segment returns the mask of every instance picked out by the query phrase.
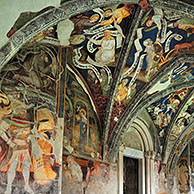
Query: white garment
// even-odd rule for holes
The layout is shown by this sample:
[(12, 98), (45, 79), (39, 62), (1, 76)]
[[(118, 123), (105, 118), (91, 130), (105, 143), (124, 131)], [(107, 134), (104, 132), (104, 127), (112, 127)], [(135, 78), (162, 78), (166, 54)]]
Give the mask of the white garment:
[(73, 181), (79, 182), (83, 182), (82, 181), (83, 174), (81, 168), (78, 163), (77, 164), (74, 160), (73, 163), (73, 165), (70, 165), (68, 164), (69, 171), (70, 170)]
[(161, 20), (163, 16), (163, 12), (162, 9), (158, 8), (154, 8), (154, 12), (155, 12), (153, 17), (152, 18), (156, 24), (158, 28), (158, 30), (161, 30), (162, 24), (161, 25)]
[(96, 53), (95, 58), (96, 62), (102, 64), (107, 64), (111, 62), (114, 62), (115, 60), (115, 40), (97, 40), (91, 39), (91, 42), (95, 43), (93, 44), (101, 45), (101, 49)]

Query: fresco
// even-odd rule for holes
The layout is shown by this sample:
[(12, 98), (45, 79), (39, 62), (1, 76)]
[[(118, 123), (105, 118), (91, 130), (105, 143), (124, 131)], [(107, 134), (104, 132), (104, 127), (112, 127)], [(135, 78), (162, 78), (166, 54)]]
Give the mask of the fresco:
[(188, 158), (180, 158), (179, 162), (178, 160), (177, 169), (177, 177), (178, 185), (180, 193), (189, 193), (190, 191), (190, 178), (189, 167), (189, 163)]
[[(167, 144), (173, 144), (173, 143), (184, 130), (185, 128), (186, 127), (193, 122), (193, 114), (194, 110), (193, 108), (194, 104), (194, 100), (193, 95), (188, 101), (187, 103), (182, 110), (175, 122), (170, 134), (169, 139), (169, 143)], [(169, 145), (168, 145), (168, 146), (172, 147)]]
[(115, 101), (113, 107), (112, 115), (111, 120), (109, 132), (109, 137), (112, 132), (114, 127), (118, 121), (121, 117), (123, 113), (132, 100), (136, 95), (140, 89), (141, 89), (144, 84), (144, 83), (138, 80), (134, 83), (131, 86), (131, 78), (129, 77), (127, 77), (122, 80), (123, 81), (119, 84), (118, 89), (116, 95)]
[[(175, 164), (174, 161), (167, 163), (168, 168), (169, 166), (173, 172), (169, 173), (166, 174), (167, 178), (167, 193), (173, 194), (176, 193), (190, 193), (191, 186), (190, 171), (190, 158), (189, 151), (190, 149), (187, 145), (184, 150), (183, 149), (176, 163)], [(173, 168), (172, 166), (170, 167), (170, 165), (173, 165)], [(179, 147), (182, 145), (180, 144), (178, 145), (180, 145)], [(174, 163), (171, 163), (172, 162)]]
[(7, 33), (7, 37), (9, 38), (16, 32), (20, 29), (27, 23), (32, 20), (36, 17), (49, 10), (53, 8), (53, 6), (48, 6), (50, 7), (47, 7), (39, 11), (35, 12), (30, 11), (22, 12), (17, 19), (11, 28)]
[(68, 63), (76, 67), (86, 81), (90, 89), (92, 94), (95, 99), (96, 104), (98, 108), (101, 120), (105, 117), (105, 111), (107, 104), (108, 94), (110, 89), (110, 85), (112, 80), (112, 75), (116, 65), (116, 61), (119, 55), (121, 49), (122, 43), (127, 33), (126, 28), (130, 24), (133, 12), (135, 8), (134, 5), (128, 4), (121, 4), (119, 5), (113, 5), (112, 7), (108, 7), (98, 8), (70, 18), (74, 25), (74, 28), (70, 36), (69, 40), (71, 48), (70, 47), (71, 52)]
[(60, 192), (59, 184), (61, 164), (61, 155), (62, 151), (60, 148), (62, 144), (62, 140), (63, 126), (57, 114), (55, 96), (56, 98), (56, 84), (58, 75), (57, 71), (58, 67), (58, 62), (56, 53), (54, 47), (39, 46), (35, 45), (21, 49), (18, 53), (1, 71), (1, 78), (0, 85), (1, 89), (0, 96), (0, 101), (1, 105), (0, 112), (0, 123), (1, 127), (0, 136), (0, 171), (1, 177), (0, 192), (8, 194), (13, 193), (18, 191), (32, 193), (53, 191), (51, 192), (56, 193)]
[(100, 144), (101, 134), (99, 118), (98, 119), (97, 114), (95, 111), (95, 107), (92, 106), (91, 101), (88, 96), (84, 89), (85, 89), (83, 83), (78, 82), (78, 78), (69, 71), (68, 70), (67, 78), (66, 99), (65, 103), (66, 103), (65, 107), (66, 111), (65, 120), (66, 120), (65, 125), (65, 130), (64, 134), (65, 136), (64, 143), (64, 147), (66, 151), (71, 153), (76, 151), (85, 156), (90, 157), (97, 158), (101, 158), (101, 148)]
[(154, 184), (153, 192), (156, 194), (166, 194), (167, 192), (167, 181), (165, 172), (166, 168), (165, 164), (163, 164), (159, 161), (154, 161), (154, 167), (153, 174), (154, 178), (153, 180), (155, 181)]
[(126, 24), (128, 17), (132, 14), (134, 9), (134, 5), (128, 4), (123, 4), (119, 5), (114, 5), (113, 7), (103, 8), (97, 8), (93, 10), (76, 16), (69, 19), (74, 23), (74, 29), (71, 34), (70, 38), (70, 42), (73, 47), (73, 51), (75, 55), (73, 60), (76, 67), (83, 69), (94, 69), (95, 74), (99, 75), (97, 67), (103, 67), (107, 73), (111, 73), (109, 69), (105, 66), (115, 66), (115, 59), (116, 55), (121, 47), (122, 41), (125, 36), (124, 28)]
[[(186, 18), (182, 18), (182, 16), (174, 13), (174, 16), (166, 10), (163, 10), (159, 8), (149, 8), (142, 19), (141, 24), (137, 30), (137, 37), (134, 42), (134, 48), (130, 56), (128, 63), (125, 68), (121, 82), (126, 77), (130, 76), (131, 78), (129, 85), (133, 85), (136, 81), (136, 80), (140, 80), (146, 83), (158, 72), (163, 65), (175, 56), (181, 53), (192, 52), (193, 46), (194, 35), (192, 31), (193, 24), (191, 19)], [(151, 94), (157, 91), (160, 91), (166, 88), (174, 82), (178, 83), (179, 82), (193, 79), (193, 69), (192, 64), (183, 64), (171, 71), (166, 78), (166, 80), (162, 80), (158, 83), (150, 90), (146, 93)]]
[(147, 110), (155, 125), (158, 130), (158, 134), (160, 138), (161, 142), (162, 145), (163, 143), (164, 137), (166, 133), (165, 133), (168, 128), (170, 122), (176, 112), (177, 111), (180, 104), (188, 92), (188, 89), (182, 89), (182, 90), (175, 92), (163, 97), (158, 101), (153, 103), (148, 107), (147, 106)]
[[(193, 95), (187, 102), (185, 105), (182, 109), (175, 121), (168, 138), (166, 153), (166, 155), (169, 155), (177, 139), (185, 129), (188, 126), (193, 123)], [(186, 141), (190, 134), (190, 133), (194, 130), (190, 129), (183, 139), (179, 146), (175, 152), (175, 155), (179, 151), (182, 145), (182, 142), (183, 144), (185, 140)]]
[(146, 93), (150, 95), (161, 91), (166, 89), (177, 84), (178, 84), (189, 81), (194, 79), (194, 75), (193, 77), (194, 72), (194, 68), (192, 63), (185, 63), (183, 62), (177, 67), (171, 70), (169, 73), (162, 77), (162, 79), (157, 82), (154, 86), (149, 89)]
[(141, 24), (137, 30), (137, 37), (134, 43), (134, 48), (131, 54), (128, 62), (123, 73), (123, 78), (127, 76), (132, 77), (131, 86), (135, 81), (137, 79), (147, 82), (154, 76), (167, 61), (173, 57), (181, 53), (192, 52), (193, 46), (194, 35), (192, 31), (193, 25), (192, 20), (187, 18), (183, 18), (179, 14), (169, 15), (168, 11), (158, 8), (149, 8), (142, 19)]
[(48, 94), (48, 95), (55, 96), (56, 94), (56, 90), (57, 62), (56, 51), (54, 47), (52, 46), (49, 47), (36, 45), (30, 45), (29, 47), (25, 47), (18, 52), (15, 58), (2, 69), (1, 74), (1, 88), (5, 90), (13, 89), (14, 91), (17, 87), (25, 89), (26, 88), (30, 90), (35, 89), (39, 90)]
[[(117, 193), (117, 166), (102, 162), (102, 148), (107, 146), (102, 144), (105, 114), (108, 100), (112, 98), (109, 94), (117, 61), (121, 53), (123, 42), (127, 36), (133, 20), (137, 5), (127, 4), (117, 4), (110, 7), (99, 7), (63, 20), (68, 13), (68, 9), (61, 7), (56, 9), (56, 17), (45, 24), (40, 25), (48, 15), (32, 22), (24, 33), (23, 37), (30, 37), (26, 33), (32, 32), (32, 28), (43, 29), (37, 36), (25, 43), (21, 41), (23, 46), (13, 58), (0, 70), (0, 179), (0, 193), (60, 193), (61, 179), (63, 179), (63, 193), (82, 193), (86, 194), (99, 193)], [(143, 0), (140, 5), (145, 12), (136, 33), (134, 43), (130, 51), (127, 63), (122, 74), (115, 97), (109, 131), (109, 138), (112, 133), (116, 124), (144, 86), (151, 81), (167, 62), (180, 54), (194, 52), (194, 21), (174, 12), (156, 7), (152, 8)], [(154, 148), (157, 153), (156, 157), (160, 158), (161, 149), (158, 144), (162, 145), (168, 128), (173, 118), (190, 89), (184, 89), (165, 96), (153, 103), (146, 109), (154, 124), (152, 138), (154, 142)], [(145, 95), (152, 95), (171, 86), (188, 81), (193, 80), (193, 63), (183, 62), (174, 67), (147, 91)], [(193, 96), (185, 106), (176, 119), (169, 138), (168, 151), (173, 147), (175, 141), (187, 125), (193, 122)], [(14, 38), (14, 34), (21, 30), (22, 26), (54, 7), (48, 7), (38, 12), (23, 12), (7, 34), (12, 52), (19, 45)], [(189, 193), (189, 180), (188, 176), (189, 164), (188, 159), (182, 158), (177, 165), (177, 184), (181, 193)], [(166, 193), (167, 187), (166, 181), (165, 166), (159, 162), (155, 162), (154, 172), (155, 184), (154, 192), (159, 194)], [(53, 27), (44, 28), (50, 25), (53, 20)], [(181, 148), (181, 143), (175, 153)], [(189, 132), (183, 141), (189, 136)]]
[[(120, 93), (121, 89), (125, 90), (125, 93), (131, 93), (130, 91), (133, 86), (137, 85), (137, 80), (143, 82), (139, 87), (143, 87), (160, 69), (170, 59), (178, 54), (192, 51), (192, 41), (194, 40), (194, 36), (191, 29), (192, 29), (191, 20), (187, 19), (180, 19), (182, 16), (174, 14), (174, 18), (168, 11), (158, 8), (149, 8), (142, 19), (141, 24), (137, 30), (137, 37), (134, 42), (134, 49), (130, 55), (129, 60), (124, 70), (120, 85), (117, 94)], [(182, 63), (178, 67), (174, 69), (165, 77), (153, 86), (147, 93), (150, 94), (163, 90), (170, 86), (181, 82), (186, 81), (193, 79), (193, 64), (188, 64)], [(125, 86), (121, 86), (126, 78), (130, 81), (127, 82), (127, 88), (123, 89)], [(126, 94), (120, 98), (120, 101), (127, 99), (128, 95)], [(116, 101), (119, 101), (119, 98), (116, 98)], [(186, 27), (183, 27), (183, 22)]]
[(100, 193), (105, 194), (110, 192), (111, 190), (111, 193), (116, 194), (117, 192), (117, 167), (111, 165), (96, 161), (83, 159), (69, 155), (70, 156), (64, 156), (63, 161), (63, 180), (62, 189), (64, 194), (72, 193), (73, 194), (81, 193), (88, 194), (96, 194)]
[[(185, 53), (192, 52), (194, 47), (193, 46), (194, 35), (192, 31), (193, 25), (191, 20), (187, 18), (182, 18), (182, 16), (175, 13), (174, 14), (170, 13), (166, 10), (158, 8), (154, 8), (148, 7), (146, 3), (142, 1), (141, 4), (146, 6), (145, 8), (147, 10), (141, 21), (141, 23), (137, 30), (135, 39), (132, 51), (129, 55), (129, 59), (124, 69), (117, 92), (115, 100), (116, 111), (113, 107), (113, 112), (111, 125), (109, 134), (111, 133), (115, 125), (128, 105), (142, 87), (152, 79), (152, 77), (160, 71), (161, 67), (171, 59), (179, 54)], [(173, 69), (159, 81), (146, 92), (149, 95), (163, 90), (173, 85), (187, 81), (194, 79), (193, 78), (193, 64), (185, 63), (183, 62), (177, 67)], [(120, 111), (116, 114), (117, 110)]]

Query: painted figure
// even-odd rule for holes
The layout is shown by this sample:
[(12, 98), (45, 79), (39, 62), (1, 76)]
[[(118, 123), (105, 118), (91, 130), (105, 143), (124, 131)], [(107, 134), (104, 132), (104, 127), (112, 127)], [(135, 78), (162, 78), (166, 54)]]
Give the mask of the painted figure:
[(92, 157), (95, 151), (96, 152), (95, 148), (96, 146), (96, 137), (94, 133), (94, 127), (92, 118), (91, 117), (89, 122), (87, 118), (86, 117), (86, 111), (84, 109), (80, 109), (79, 114), (81, 119), (79, 124), (80, 128), (80, 133), (78, 145), (78, 150), (83, 152), (90, 153)]
[(128, 90), (126, 100), (125, 98), (123, 102), (127, 103), (128, 104), (134, 96), (136, 94), (136, 90), (137, 84), (135, 83), (131, 84), (131, 82), (128, 87)]
[(189, 171), (188, 164), (187, 160), (182, 159), (179, 163), (178, 168), (178, 181), (179, 189), (180, 193), (188, 193), (190, 190), (190, 180)]
[[(68, 162), (67, 168), (69, 172), (68, 171), (69, 175), (68, 176), (69, 180), (69, 184), (71, 184), (75, 185), (73, 187), (70, 185), (68, 187), (70, 186), (71, 192), (73, 194), (81, 194), (82, 192), (82, 187), (83, 173), (80, 166), (74, 159), (72, 156), (68, 156), (67, 159), (67, 164)], [(66, 194), (65, 192), (63, 193)], [(67, 190), (63, 190), (65, 191)]]
[(85, 188), (84, 189), (84, 194), (88, 194), (93, 192), (94, 194), (100, 192), (99, 187), (97, 187), (101, 184), (100, 181), (99, 167), (97, 162), (92, 162), (94, 161), (89, 160), (87, 169), (86, 182), (87, 184)]
[(105, 95), (106, 97), (110, 88), (110, 86), (108, 84), (108, 76), (104, 69), (100, 69), (101, 75), (100, 79), (101, 78), (100, 82), (102, 89), (104, 97)]
[(176, 121), (175, 123), (175, 127), (173, 128), (172, 133), (178, 136), (183, 130), (185, 127), (186, 125), (187, 127), (187, 119), (183, 117), (179, 117)]
[(151, 70), (153, 66), (153, 61), (154, 53), (155, 49), (154, 48), (153, 41), (149, 38), (145, 40), (143, 44), (144, 44), (145, 47), (146, 45), (145, 52), (147, 53), (146, 60), (146, 66), (147, 64), (145, 72), (145, 77), (149, 80), (151, 72)]
[(42, 186), (50, 184), (56, 178), (57, 174), (52, 168), (51, 159), (51, 155), (53, 155), (52, 151), (53, 147), (51, 143), (50, 137), (48, 134), (54, 130), (54, 120), (52, 115), (48, 108), (42, 108), (37, 110), (36, 117), (36, 121), (39, 123), (37, 127), (37, 132), (35, 137), (37, 144), (38, 144), (40, 153), (38, 155), (37, 152), (39, 150), (33, 150), (33, 154), (32, 161), (34, 169), (34, 180), (35, 178), (37, 184)]
[(84, 145), (86, 145), (87, 141), (87, 127), (88, 123), (87, 114), (85, 110), (84, 109), (80, 109), (79, 113), (80, 117), (80, 124), (79, 122), (80, 130), (80, 134), (79, 132), (80, 136), (79, 135), (78, 149), (83, 152), (84, 152)]
[(30, 146), (30, 141), (29, 137), (31, 133), (31, 125), (29, 121), (29, 115), (28, 115), (26, 110), (21, 108), (20, 112), (19, 110), (19, 115), (15, 116), (11, 116), (5, 117), (0, 121), (1, 135), (0, 135), (3, 140), (9, 145), (9, 150), (12, 150), (12, 154), (8, 161), (5, 160), (4, 164), (0, 169), (0, 171), (5, 172), (7, 172), (7, 187), (5, 193), (6, 194), (11, 194), (12, 190), (12, 184), (14, 179), (16, 175), (16, 171), (18, 171), (22, 172), (24, 179), (25, 184), (24, 189), (26, 191), (31, 194), (35, 192), (30, 188), (29, 183), (30, 172), (31, 162), (31, 158), (29, 144)]
[(97, 151), (97, 134), (95, 132), (95, 122), (94, 118), (91, 118), (90, 116), (89, 121), (89, 130), (87, 134), (87, 141), (85, 146), (85, 150), (89, 153), (90, 153), (92, 157), (96, 156), (93, 154), (96, 154), (98, 158), (99, 154)]
[(101, 23), (99, 24), (103, 26), (112, 24), (114, 21), (118, 24), (120, 24), (122, 22), (123, 18), (125, 18), (131, 15), (133, 11), (134, 7), (134, 5), (130, 4), (124, 4), (124, 6), (120, 8), (116, 9), (112, 12), (110, 12), (109, 16), (111, 16), (111, 18), (107, 20), (101, 22)]
[(68, 168), (70, 170), (71, 174), (71, 179), (72, 179), (76, 182), (81, 182), (83, 178), (82, 171), (80, 165), (76, 162), (72, 156), (68, 156), (67, 158)]
[(109, 64), (107, 63), (115, 62), (115, 40), (111, 35), (111, 31), (107, 30), (105, 30), (104, 33), (104, 37), (100, 40), (90, 39), (89, 37), (89, 40), (93, 43), (97, 45), (100, 45), (100, 47), (98, 47), (99, 51), (95, 54), (95, 59), (96, 63), (98, 63), (102, 65)]
[(95, 74), (93, 70), (88, 70), (86, 79), (87, 79), (88, 84), (94, 97), (100, 96), (102, 93), (102, 89), (100, 83), (100, 82)]
[(169, 98), (170, 102), (171, 103), (167, 103), (166, 107), (167, 106), (166, 114), (167, 113), (172, 111), (173, 112), (175, 112), (176, 111), (180, 103), (180, 100), (175, 98), (172, 98), (172, 100), (170, 99)]
[(86, 27), (91, 27), (95, 25), (96, 25), (96, 23), (99, 18), (99, 15), (98, 17), (94, 17), (94, 14), (90, 19), (88, 16), (80, 15), (82, 14), (78, 15), (74, 17), (70, 18), (70, 19), (74, 24), (74, 30), (72, 31), (71, 36), (77, 35), (81, 35), (83, 31)]
[(26, 43), (25, 46), (26, 46), (31, 43), (36, 43), (36, 42), (41, 40), (45, 38), (46, 37), (53, 37), (53, 34), (52, 33), (54, 29), (55, 28), (51, 27), (50, 28), (46, 30), (42, 33), (36, 36), (31, 40)]
[(162, 25), (161, 21), (163, 18), (163, 13), (162, 9), (158, 8), (154, 8), (154, 15), (150, 18), (152, 19), (149, 19), (146, 23), (147, 26), (150, 27), (151, 27), (154, 22), (157, 26), (158, 30), (157, 34), (157, 38), (159, 39), (160, 31), (161, 33)]
[(53, 64), (51, 59), (49, 55), (44, 51), (42, 51), (38, 54), (34, 55), (24, 62), (21, 69), (18, 70), (13, 77), (13, 79), (26, 83), (26, 84), (34, 86), (39, 89), (47, 90), (47, 91), (53, 87), (53, 82), (55, 75), (56, 72), (55, 71), (56, 64)]
[(120, 104), (121, 102), (122, 101), (127, 97), (128, 93), (128, 86), (127, 88), (128, 79), (126, 78), (127, 79), (123, 79), (121, 84), (119, 85), (115, 100), (119, 102)]
[(193, 32), (194, 34), (194, 23), (193, 19), (189, 18), (182, 18), (173, 23), (173, 27), (178, 27), (178, 28), (183, 30), (187, 32), (187, 37), (189, 37)]

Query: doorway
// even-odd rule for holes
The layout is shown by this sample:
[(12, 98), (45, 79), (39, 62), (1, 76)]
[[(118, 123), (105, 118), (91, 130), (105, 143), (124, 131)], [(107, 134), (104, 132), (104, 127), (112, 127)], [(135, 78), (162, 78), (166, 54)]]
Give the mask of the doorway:
[(124, 156), (123, 159), (123, 194), (139, 194), (138, 190), (139, 181), (138, 183), (139, 177), (138, 178), (139, 173), (138, 164), (139, 163), (138, 159), (135, 159), (127, 157)]

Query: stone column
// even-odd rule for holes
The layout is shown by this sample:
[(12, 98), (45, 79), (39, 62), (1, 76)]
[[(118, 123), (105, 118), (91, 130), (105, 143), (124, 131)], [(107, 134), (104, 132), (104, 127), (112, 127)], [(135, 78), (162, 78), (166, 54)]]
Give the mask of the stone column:
[(118, 158), (118, 182), (119, 194), (123, 194), (123, 150), (124, 150), (123, 146), (121, 146), (119, 151)]
[(146, 192), (144, 193), (149, 194), (155, 194), (155, 186), (154, 182), (155, 182), (153, 173), (154, 167), (154, 161), (156, 157), (156, 153), (151, 151), (146, 151), (148, 152), (144, 152), (145, 160), (145, 165), (146, 169), (145, 173), (146, 181), (145, 180), (146, 187)]

